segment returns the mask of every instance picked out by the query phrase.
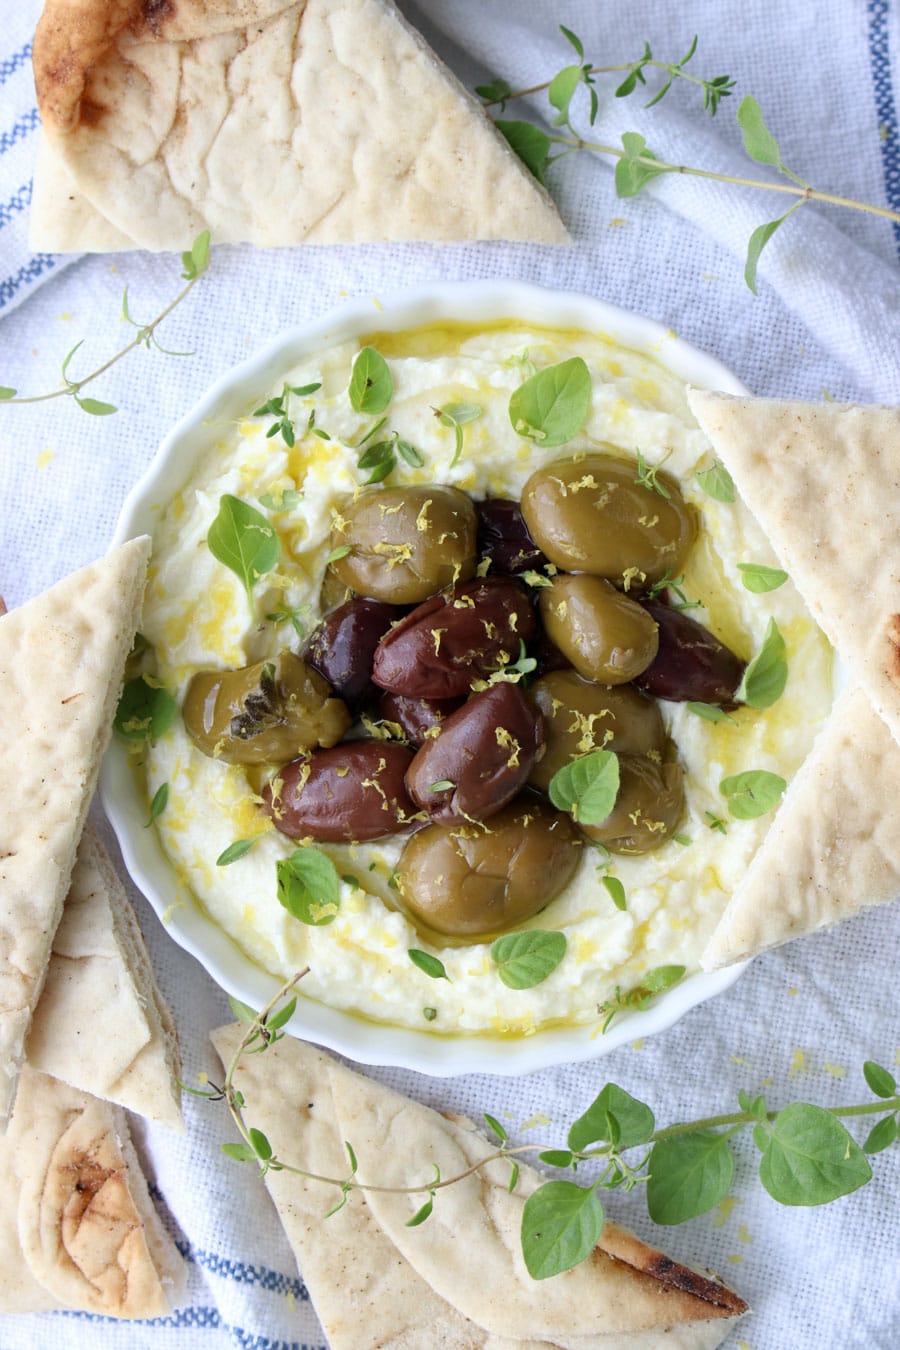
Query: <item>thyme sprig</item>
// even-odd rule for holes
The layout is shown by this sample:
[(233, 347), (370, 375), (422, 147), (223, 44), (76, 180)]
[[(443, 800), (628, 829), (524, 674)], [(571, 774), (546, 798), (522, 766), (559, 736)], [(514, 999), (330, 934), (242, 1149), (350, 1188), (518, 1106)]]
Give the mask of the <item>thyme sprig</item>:
[(85, 376), (74, 380), (69, 374), (70, 363), (83, 344), (83, 338), (66, 354), (61, 367), (62, 387), (42, 394), (23, 396), (14, 388), (0, 385), (0, 405), (37, 403), (61, 397), (72, 397), (82, 411), (95, 416), (109, 415), (118, 411), (115, 405), (82, 394), (82, 390), (140, 345), (170, 355), (187, 356), (194, 353), (171, 351), (161, 346), (156, 337), (156, 330), (168, 316), (187, 296), (209, 267), (210, 231), (203, 231), (194, 241), (190, 249), (182, 253), (182, 277), (187, 283), (161, 312), (147, 324), (141, 325), (132, 316), (129, 309), (128, 286), (124, 291), (121, 310), (122, 318), (136, 329), (135, 337), (129, 343)]
[[(292, 991), (307, 970), (292, 977), (258, 1014), (232, 999), (232, 1008), (246, 1027), (219, 1086), (186, 1089), (194, 1095), (225, 1102), (241, 1140), (221, 1145), (228, 1157), (255, 1165), (263, 1178), (269, 1171), (286, 1171), (338, 1190), (340, 1198), (322, 1217), (338, 1212), (354, 1190), (424, 1196), (426, 1200), (406, 1225), (414, 1228), (428, 1219), (439, 1192), (501, 1160), (510, 1164), (509, 1190), (513, 1192), (519, 1180), (518, 1156), (532, 1153), (548, 1165), (573, 1172), (590, 1166), (596, 1174), (587, 1182), (548, 1180), (537, 1187), (525, 1201), (521, 1232), (523, 1258), (532, 1278), (543, 1279), (571, 1268), (591, 1253), (606, 1222), (599, 1191), (642, 1189), (651, 1220), (664, 1225), (678, 1224), (707, 1212), (723, 1201), (733, 1181), (734, 1163), (731, 1140), (748, 1127), (759, 1154), (759, 1179), (774, 1200), (789, 1206), (826, 1204), (865, 1185), (873, 1175), (867, 1158), (893, 1145), (900, 1137), (900, 1092), (892, 1072), (871, 1060), (863, 1065), (863, 1076), (875, 1100), (826, 1108), (802, 1101), (771, 1109), (764, 1096), (738, 1092), (738, 1111), (706, 1116), (658, 1128), (651, 1108), (614, 1083), (607, 1083), (582, 1115), (568, 1129), (565, 1147), (536, 1143), (514, 1146), (496, 1116), (485, 1114), (485, 1122), (498, 1143), (482, 1159), (452, 1176), (433, 1175), (401, 1187), (359, 1182), (357, 1157), (351, 1142), (345, 1142), (349, 1163), (348, 1175), (330, 1176), (299, 1167), (277, 1156), (267, 1135), (246, 1120), (247, 1102), (233, 1080), (244, 1054), (263, 1053), (280, 1039), (297, 1003)], [(878, 1115), (879, 1119), (860, 1146), (840, 1120)], [(636, 1162), (624, 1156), (637, 1151)]]

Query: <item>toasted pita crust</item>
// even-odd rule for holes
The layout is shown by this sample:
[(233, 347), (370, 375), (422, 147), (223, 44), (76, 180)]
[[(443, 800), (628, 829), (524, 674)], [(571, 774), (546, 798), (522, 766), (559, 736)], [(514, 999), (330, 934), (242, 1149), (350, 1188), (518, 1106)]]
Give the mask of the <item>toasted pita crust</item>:
[(4, 1178), (4, 1202), (0, 1210), (0, 1311), (25, 1312), (67, 1307), (118, 1318), (144, 1318), (168, 1313), (184, 1282), (184, 1263), (157, 1217), (130, 1143), (124, 1112), (24, 1066), (9, 1131), (0, 1142), (0, 1163)]
[(4, 795), (0, 815), (0, 1126), (8, 1118), (31, 1016), (43, 986), (51, 949), (103, 750), (106, 745), (141, 604), (150, 540), (145, 537), (126, 543), (102, 559), (58, 583), (51, 590), (0, 618), (0, 723), (16, 730), (0, 747), (0, 780), (16, 788)]
[(805, 403), (741, 398), (691, 391), (688, 403), (717, 452), (732, 473), (744, 499), (758, 520), (815, 617), (900, 743), (900, 408)]
[(55, 937), (45, 986), (35, 1012), (26, 1044), (26, 1059), (35, 1068), (178, 1131), (183, 1130), (179, 1090), (180, 1058), (174, 1020), (159, 991), (138, 923), (123, 887), (98, 836), (88, 822), (80, 843), (71, 885)]
[(900, 749), (876, 714), (866, 692), (857, 686), (841, 696), (803, 765), (791, 783), (774, 820), (743, 881), (731, 899), (701, 958), (707, 969), (726, 965), (847, 918), (867, 907), (900, 896)]
[[(276, 245), (393, 240), (525, 239), (560, 244), (569, 237), (551, 201), (480, 108), (388, 0), (153, 0), (47, 0), (34, 42), (35, 82), (50, 154), (39, 161), (31, 228), (32, 247), (52, 250), (133, 247), (179, 250), (204, 227), (216, 241)], [(54, 161), (62, 164), (74, 190), (45, 185)], [(104, 221), (93, 234), (91, 216)]]
[[(525, 1195), (540, 1179), (523, 1168), (516, 1196), (507, 1195), (508, 1167), (497, 1167), (443, 1192), (429, 1223), (413, 1230), (404, 1227), (422, 1197), (366, 1197), (354, 1191), (338, 1214), (323, 1220), (335, 1197), (319, 1185), (282, 1171), (268, 1174), (266, 1180), (333, 1350), (431, 1350), (435, 1345), (490, 1350), (560, 1347), (564, 1350), (696, 1350), (721, 1343), (745, 1305), (726, 1288), (675, 1264), (611, 1224), (600, 1239), (612, 1255), (602, 1251), (582, 1267), (552, 1281), (531, 1282), (518, 1256), (518, 1224)], [(380, 1183), (408, 1185), (410, 1159), (420, 1158), (426, 1169), (440, 1154), (455, 1169), (491, 1152), (481, 1137), (349, 1070), (314, 1048), (286, 1037), (261, 1056), (244, 1057), (235, 1079), (250, 1105), (253, 1121), (267, 1134), (279, 1156), (326, 1175), (347, 1174), (346, 1138), (351, 1140), (362, 1167), (370, 1167)], [(232, 1058), (243, 1029), (234, 1025), (212, 1034), (223, 1064)], [(493, 1284), (499, 1268), (494, 1249), (501, 1242), (504, 1286)], [(427, 1233), (450, 1199), (435, 1234)], [(701, 1289), (713, 1302), (683, 1289)], [(435, 1341), (435, 1328), (440, 1328), (447, 1340)]]

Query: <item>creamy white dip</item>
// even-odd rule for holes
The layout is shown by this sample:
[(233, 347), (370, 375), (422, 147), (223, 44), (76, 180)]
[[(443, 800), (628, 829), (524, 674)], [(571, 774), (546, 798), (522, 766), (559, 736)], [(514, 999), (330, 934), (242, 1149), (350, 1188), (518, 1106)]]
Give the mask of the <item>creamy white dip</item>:
[[(444, 1033), (528, 1034), (550, 1024), (597, 1022), (599, 1006), (619, 987), (630, 990), (654, 966), (679, 963), (690, 972), (773, 818), (734, 820), (718, 787), (723, 777), (750, 769), (768, 769), (790, 780), (807, 753), (832, 700), (832, 652), (789, 582), (769, 594), (754, 595), (743, 586), (737, 563), (777, 564), (766, 540), (740, 501), (723, 505), (703, 493), (695, 474), (713, 463), (712, 451), (688, 411), (683, 383), (650, 355), (623, 349), (601, 334), (543, 330), (509, 322), (481, 330), (455, 326), (370, 336), (323, 351), (274, 379), (237, 423), (222, 423), (216, 443), (195, 467), (189, 482), (162, 510), (156, 534), (142, 630), (156, 651), (159, 679), (180, 698), (197, 670), (240, 667), (302, 645), (290, 622), (265, 619), (288, 606), (310, 631), (321, 616), (320, 585), (329, 549), (332, 516), (365, 482), (355, 447), (376, 419), (353, 411), (347, 393), (353, 357), (362, 345), (373, 345), (389, 362), (395, 387), (385, 427), (419, 449), (425, 466), (414, 470), (401, 460), (389, 483), (450, 483), (475, 496), (517, 497), (534, 469), (582, 450), (613, 446), (672, 473), (699, 514), (701, 530), (685, 570), (684, 591), (705, 607), (690, 612), (746, 659), (759, 650), (771, 617), (785, 636), (790, 674), (784, 694), (769, 710), (744, 709), (714, 725), (675, 703), (659, 703), (685, 772), (686, 811), (677, 840), (643, 856), (615, 857), (607, 870), (593, 848), (586, 846), (573, 882), (524, 928), (558, 929), (567, 935), (567, 954), (549, 978), (530, 990), (511, 990), (499, 980), (488, 942), (437, 947), (425, 940), (398, 907), (391, 883), (404, 840), (392, 838), (358, 846), (319, 845), (363, 885), (343, 884), (339, 914), (328, 926), (310, 927), (290, 915), (276, 899), (276, 864), (298, 846), (273, 828), (244, 769), (204, 756), (190, 740), (180, 719), (147, 755), (147, 799), (166, 782), (169, 802), (157, 825), (165, 851), (193, 897), (252, 960), (279, 977), (309, 965), (303, 995), (376, 1020)], [(585, 358), (593, 379), (592, 407), (582, 432), (568, 445), (546, 449), (516, 434), (508, 416), (509, 397), (532, 371), (577, 355)], [(239, 579), (212, 556), (204, 541), (223, 493), (235, 494), (266, 514), (282, 538), (282, 559), (256, 586), (254, 619)], [(273, 419), (251, 414), (286, 383), (293, 387), (322, 382), (316, 393), (290, 399), (297, 444), (265, 436)], [(433, 410), (454, 403), (476, 404), (483, 413), (464, 427), (464, 451), (454, 466), (455, 431), (440, 424)], [(410, 947), (438, 955), (450, 979), (431, 979), (409, 960)], [(228, 867), (215, 860), (235, 840), (259, 836), (251, 851)], [(606, 870), (623, 882), (628, 908), (617, 910), (601, 880)], [(259, 502), (299, 492), (288, 510), (273, 511)]]

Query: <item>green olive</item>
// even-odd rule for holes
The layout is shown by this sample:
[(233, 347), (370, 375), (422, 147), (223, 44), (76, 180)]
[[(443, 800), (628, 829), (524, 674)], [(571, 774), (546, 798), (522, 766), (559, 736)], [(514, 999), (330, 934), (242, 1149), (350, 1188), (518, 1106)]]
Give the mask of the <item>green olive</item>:
[(479, 940), (530, 918), (558, 894), (570, 880), (581, 855), (581, 841), (569, 817), (536, 797), (524, 794), (484, 822), (455, 825), (432, 824), (414, 835), (406, 844), (398, 864), (400, 898), (414, 920), (435, 933)]
[(464, 492), (452, 487), (430, 485), (424, 486), (368, 489), (346, 507), (332, 530), (331, 550), (350, 549), (329, 565), (339, 581), (359, 595), (395, 604), (416, 604), (455, 582), (469, 580), (475, 573), (476, 560), (477, 513), (473, 502)]
[(583, 680), (574, 670), (557, 670), (540, 677), (528, 689), (528, 697), (542, 715), (546, 748), (544, 756), (534, 765), (529, 780), (532, 786), (546, 792), (555, 773), (574, 758), (596, 749), (609, 749), (624, 754), (661, 756), (666, 744), (666, 730), (657, 704), (630, 686), (606, 687)]
[(665, 574), (678, 575), (696, 534), (696, 517), (671, 476), (660, 472), (654, 475), (660, 491), (641, 482), (636, 462), (619, 454), (595, 452), (555, 462), (534, 473), (524, 485), (521, 504), (523, 516), (532, 537), (550, 561), (564, 570), (591, 573), (628, 586), (659, 581)]
[(620, 787), (614, 808), (608, 817), (598, 824), (580, 826), (591, 841), (603, 843), (613, 854), (642, 854), (656, 849), (666, 842), (676, 829), (684, 811), (683, 771), (677, 762), (660, 763), (642, 756), (619, 755)]
[(283, 763), (311, 748), (332, 746), (339, 741), (352, 723), (344, 701), (331, 696), (330, 685), (298, 656), (286, 650), (273, 659), (235, 670), (197, 672), (189, 683), (183, 707), (184, 723), (190, 737), (204, 754), (227, 762), (244, 764)]
[(619, 591), (609, 582), (596, 575), (558, 575), (549, 587), (540, 589), (539, 606), (546, 634), (577, 671), (587, 679), (610, 685), (627, 683), (643, 672), (656, 656), (659, 641), (657, 624), (647, 611)]

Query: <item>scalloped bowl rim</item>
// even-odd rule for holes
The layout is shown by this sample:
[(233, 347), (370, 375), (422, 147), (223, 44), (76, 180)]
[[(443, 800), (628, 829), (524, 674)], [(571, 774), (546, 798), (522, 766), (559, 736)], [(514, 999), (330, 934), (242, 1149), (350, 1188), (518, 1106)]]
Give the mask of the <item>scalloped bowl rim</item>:
[[(583, 294), (504, 279), (439, 283), (393, 293), (380, 300), (352, 300), (312, 321), (287, 329), (212, 384), (201, 400), (166, 436), (149, 467), (123, 504), (112, 543), (116, 545), (138, 534), (152, 533), (159, 507), (184, 485), (195, 460), (212, 437), (206, 419), (244, 413), (253, 400), (266, 394), (280, 375), (312, 351), (376, 330), (395, 331), (443, 322), (486, 323), (512, 319), (545, 327), (600, 330), (623, 345), (648, 352), (688, 384), (737, 395), (749, 392), (723, 364), (680, 339), (662, 324)], [(630, 1041), (665, 1030), (694, 1007), (734, 984), (748, 961), (719, 970), (695, 973), (659, 997), (646, 1012), (623, 1014), (605, 1035), (598, 1034), (598, 1025), (567, 1024), (516, 1037), (428, 1032), (377, 1022), (301, 997), (287, 1030), (363, 1064), (404, 1067), (437, 1077), (478, 1071), (511, 1077), (565, 1062), (580, 1062), (604, 1055)], [(101, 798), (132, 879), (151, 904), (171, 937), (198, 961), (227, 994), (254, 1008), (263, 1008), (284, 982), (248, 958), (185, 890), (164, 853), (156, 831), (145, 829), (147, 808), (122, 748), (113, 742), (103, 760), (100, 785)]]

